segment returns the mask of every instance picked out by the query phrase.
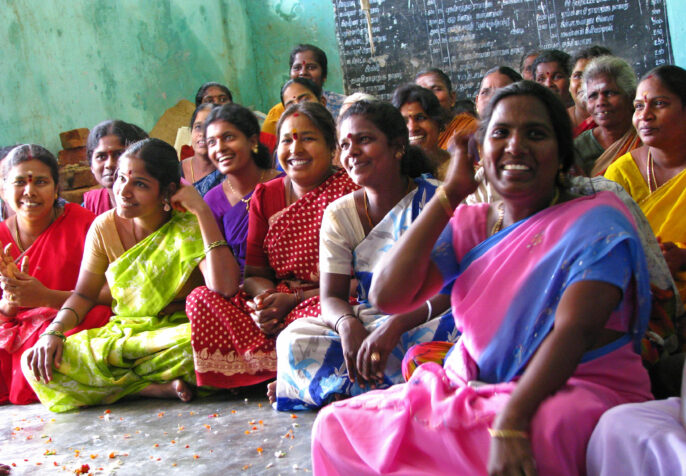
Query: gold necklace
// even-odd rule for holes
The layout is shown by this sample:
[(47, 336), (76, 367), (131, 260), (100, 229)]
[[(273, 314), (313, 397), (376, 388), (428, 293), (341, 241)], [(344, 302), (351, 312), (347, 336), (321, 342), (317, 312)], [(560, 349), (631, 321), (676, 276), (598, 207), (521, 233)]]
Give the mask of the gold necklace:
[(654, 162), (651, 149), (649, 148), (648, 156), (646, 166), (647, 170), (646, 172), (650, 194), (656, 191), (658, 187), (657, 181), (655, 176), (654, 167)]
[[(25, 250), (21, 240), (20, 231), (18, 224), (18, 216), (15, 215), (15, 225), (16, 243), (19, 250), (22, 254)], [(55, 221), (56, 217), (56, 212), (54, 207), (53, 207), (51, 220), (49, 224), (48, 223), (48, 227)]]
[[(249, 204), (252, 197), (252, 195), (248, 198), (247, 199), (241, 196), (233, 187), (228, 177), (227, 176), (226, 181), (232, 193), (238, 196), (240, 201), (246, 204), (246, 211), (249, 210)], [(265, 169), (263, 169), (261, 173), (260, 177), (256, 185), (260, 183), (262, 183), (263, 177), (264, 177)], [(253, 189), (254, 191), (254, 186)]]
[(194, 157), (193, 155), (190, 159), (191, 173), (191, 183), (193, 184), (195, 183), (194, 172), (194, 166), (193, 168), (194, 161)]
[[(498, 209), (498, 218), (491, 231), (491, 235), (498, 233), (502, 228), (504, 220), (504, 202), (500, 202)], [(551, 201), (548, 206), (549, 207), (553, 206), (558, 202), (560, 195), (559, 188), (555, 187), (554, 195)]]

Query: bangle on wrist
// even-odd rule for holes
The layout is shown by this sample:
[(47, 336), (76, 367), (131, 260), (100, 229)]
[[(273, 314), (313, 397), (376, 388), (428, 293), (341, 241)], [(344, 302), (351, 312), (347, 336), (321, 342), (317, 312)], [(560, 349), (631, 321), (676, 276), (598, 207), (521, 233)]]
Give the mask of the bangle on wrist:
[(294, 297), (295, 295), (296, 301), (296, 306), (302, 302), (304, 301), (304, 292), (302, 288), (296, 288), (293, 292)]
[(527, 432), (519, 430), (509, 429), (498, 429), (488, 428), (489, 435), (493, 438), (514, 439), (528, 439), (529, 435)]
[(66, 341), (66, 337), (62, 332), (55, 330), (50, 330), (48, 329), (40, 335), (40, 337), (47, 336), (55, 336), (60, 338), (63, 342)]
[(339, 334), (338, 329), (339, 323), (344, 319), (349, 318), (358, 319), (356, 318), (358, 317), (351, 313), (345, 313), (338, 317), (334, 325), (334, 331)]
[(226, 240), (217, 240), (207, 245), (204, 249), (204, 251), (205, 255), (206, 255), (212, 250), (218, 247), (225, 246), (229, 246)]
[[(73, 308), (69, 307), (62, 307), (58, 312), (58, 313), (64, 311), (68, 311), (73, 314), (76, 318), (76, 325), (80, 324), (81, 320), (81, 319), (79, 315)], [(59, 323), (61, 323), (61, 321), (56, 321)]]
[(452, 218), (454, 212), (454, 208), (451, 203), (446, 193), (443, 185), (441, 185), (435, 190), (435, 195), (438, 199), (441, 205), (445, 211), (449, 218)]
[(431, 321), (433, 311), (431, 302), (429, 301), (431, 300), (426, 300), (426, 303), (428, 310), (426, 321), (427, 323), (430, 319)]

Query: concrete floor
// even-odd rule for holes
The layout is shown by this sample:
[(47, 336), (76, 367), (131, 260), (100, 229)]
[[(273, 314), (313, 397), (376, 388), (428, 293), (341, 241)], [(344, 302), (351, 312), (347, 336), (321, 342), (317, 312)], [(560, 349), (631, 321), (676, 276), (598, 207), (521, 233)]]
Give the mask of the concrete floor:
[(72, 474), (84, 465), (88, 465), (90, 473), (96, 475), (184, 474), (201, 475), (278, 475), (311, 473), (310, 450), (310, 433), (316, 412), (282, 413), (272, 410), (264, 396), (264, 386), (257, 386), (236, 395), (225, 393), (197, 399), (187, 404), (170, 400), (143, 399), (123, 401), (106, 407), (94, 407), (71, 413), (61, 414), (50, 413), (40, 404), (24, 406), (0, 405), (0, 463), (12, 465), (11, 475), (48, 474)]

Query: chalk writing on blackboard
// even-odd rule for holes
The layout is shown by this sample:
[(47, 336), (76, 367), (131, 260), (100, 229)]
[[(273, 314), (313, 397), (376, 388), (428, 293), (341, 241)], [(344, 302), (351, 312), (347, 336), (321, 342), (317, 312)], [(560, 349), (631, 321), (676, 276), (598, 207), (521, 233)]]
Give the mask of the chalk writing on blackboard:
[(559, 48), (571, 53), (595, 43), (609, 47), (613, 52), (629, 61), (639, 75), (655, 66), (673, 62), (666, 10), (663, 0), (376, 0), (370, 0), (371, 29), (376, 49), (374, 56), (370, 54), (366, 19), (358, 0), (333, 0), (336, 19), (336, 31), (340, 52), (346, 92), (365, 91), (387, 99), (398, 85), (412, 80), (418, 71), (431, 67), (442, 68), (451, 78), (459, 96), (472, 98), (485, 71), (496, 65), (508, 65), (517, 68), (522, 53), (531, 49)]

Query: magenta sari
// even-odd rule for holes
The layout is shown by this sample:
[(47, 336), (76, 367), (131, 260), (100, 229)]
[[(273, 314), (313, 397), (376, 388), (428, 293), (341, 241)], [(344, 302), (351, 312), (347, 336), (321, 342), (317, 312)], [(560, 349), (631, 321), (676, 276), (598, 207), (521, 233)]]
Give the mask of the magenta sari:
[[(321, 411), (313, 428), (312, 453), (314, 474), (460, 474), (471, 475), (486, 474), (490, 439), (487, 430), (505, 405), (528, 363), (554, 325), (556, 307), (565, 290), (576, 281), (591, 280), (608, 282), (623, 290), (623, 300), (605, 327), (624, 332), (624, 337), (604, 347), (588, 352), (564, 386), (540, 405), (531, 425), (531, 442), (539, 474), (572, 475), (585, 474), (585, 454), (587, 441), (602, 412), (618, 404), (650, 399), (649, 381), (638, 353), (650, 310), (650, 291), (645, 260), (630, 214), (611, 193), (601, 193), (550, 207), (487, 238), (486, 223), (488, 205), (460, 206), (434, 248), (434, 261), (447, 282), (456, 277), (452, 292), (452, 310), (461, 338), (448, 355), (443, 367), (431, 362), (418, 367), (409, 382), (330, 405)], [(476, 388), (466, 384), (477, 379), (486, 385)]]

